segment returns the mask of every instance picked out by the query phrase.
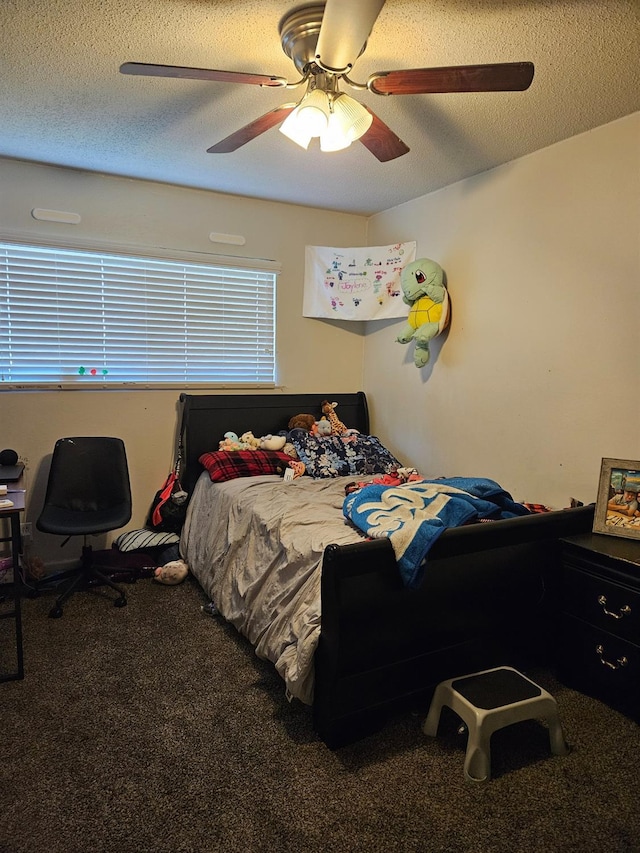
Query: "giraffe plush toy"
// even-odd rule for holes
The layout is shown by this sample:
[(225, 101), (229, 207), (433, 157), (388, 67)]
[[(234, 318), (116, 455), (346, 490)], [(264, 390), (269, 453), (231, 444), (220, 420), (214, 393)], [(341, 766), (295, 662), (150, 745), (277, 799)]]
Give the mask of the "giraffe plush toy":
[(331, 425), (333, 435), (342, 435), (348, 432), (346, 425), (340, 421), (335, 411), (338, 404), (336, 403), (331, 403), (326, 400), (322, 402), (321, 407), (322, 412), (326, 417)]

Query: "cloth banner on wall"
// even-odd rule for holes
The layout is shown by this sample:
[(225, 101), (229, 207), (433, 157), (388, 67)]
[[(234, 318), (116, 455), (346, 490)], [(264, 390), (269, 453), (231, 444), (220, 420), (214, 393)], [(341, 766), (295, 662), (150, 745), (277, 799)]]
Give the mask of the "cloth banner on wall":
[(409, 309), (402, 299), (401, 274), (404, 266), (415, 260), (416, 242), (405, 242), (390, 246), (355, 248), (337, 248), (313, 246), (306, 246), (303, 316), (307, 317), (349, 320), (364, 320), (406, 317)]

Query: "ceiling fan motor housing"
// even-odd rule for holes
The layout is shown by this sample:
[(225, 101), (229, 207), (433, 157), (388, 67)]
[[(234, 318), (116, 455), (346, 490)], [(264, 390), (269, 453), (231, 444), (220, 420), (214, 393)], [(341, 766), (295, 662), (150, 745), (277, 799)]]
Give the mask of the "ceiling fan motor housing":
[(283, 51), (294, 63), (300, 73), (304, 73), (308, 65), (313, 62), (324, 10), (324, 4), (314, 4), (294, 10), (283, 17), (279, 26), (279, 32)]
[[(283, 51), (294, 63), (298, 71), (303, 74), (311, 67), (315, 65), (316, 50), (325, 8), (325, 4), (311, 4), (293, 10), (282, 18), (279, 25), (279, 32)], [(366, 41), (362, 46), (358, 55), (362, 54), (366, 47)]]

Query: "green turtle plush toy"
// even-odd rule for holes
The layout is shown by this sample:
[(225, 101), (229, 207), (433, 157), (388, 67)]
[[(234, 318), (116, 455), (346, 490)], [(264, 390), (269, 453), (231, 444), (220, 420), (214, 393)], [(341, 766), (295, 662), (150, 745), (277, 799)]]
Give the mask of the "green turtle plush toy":
[(430, 358), (429, 342), (447, 327), (449, 319), (449, 301), (447, 289), (444, 283), (444, 271), (435, 261), (427, 259), (419, 259), (406, 265), (401, 274), (401, 284), (404, 296), (403, 301), (410, 306), (407, 323), (395, 340), (404, 344), (415, 341), (414, 363), (418, 367), (426, 366)]

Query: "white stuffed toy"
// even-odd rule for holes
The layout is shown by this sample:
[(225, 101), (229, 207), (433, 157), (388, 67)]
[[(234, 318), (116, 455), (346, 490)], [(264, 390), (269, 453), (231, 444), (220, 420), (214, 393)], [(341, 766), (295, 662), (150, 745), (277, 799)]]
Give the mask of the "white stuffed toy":
[(260, 438), (259, 447), (260, 449), (274, 451), (281, 451), (284, 447), (286, 443), (286, 436), (280, 435), (273, 435), (269, 434)]
[(154, 580), (162, 584), (169, 585), (176, 585), (182, 582), (187, 576), (189, 570), (187, 564), (181, 559), (171, 561), (155, 569), (154, 576)]
[(401, 275), (401, 285), (404, 293), (403, 301), (410, 306), (407, 323), (395, 340), (405, 344), (415, 339), (414, 364), (418, 367), (426, 366), (430, 358), (429, 341), (442, 332), (449, 322), (449, 301), (447, 289), (444, 283), (444, 271), (437, 262), (427, 259), (419, 259), (405, 266)]

